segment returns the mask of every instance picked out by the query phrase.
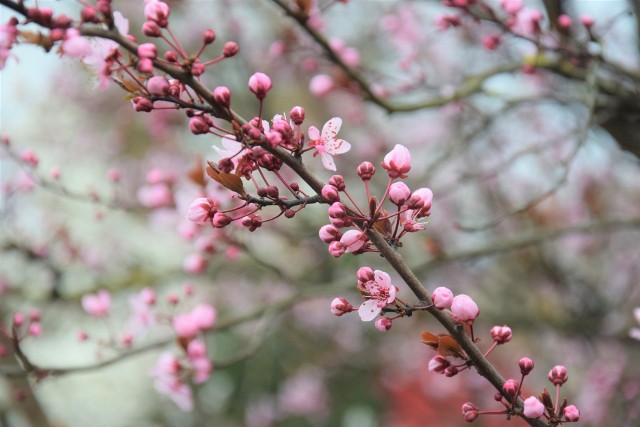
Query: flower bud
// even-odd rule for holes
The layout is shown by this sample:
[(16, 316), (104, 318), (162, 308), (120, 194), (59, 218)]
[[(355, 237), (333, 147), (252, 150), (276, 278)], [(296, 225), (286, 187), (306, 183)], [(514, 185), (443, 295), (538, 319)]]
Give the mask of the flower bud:
[(434, 290), (432, 296), (432, 300), (435, 307), (441, 310), (451, 307), (454, 298), (453, 294), (451, 290), (445, 287), (439, 287)]
[(587, 15), (582, 15), (580, 19), (581, 22), (583, 26), (584, 26), (588, 29), (592, 27), (595, 23), (595, 21), (591, 16)]
[(516, 395), (518, 388), (518, 383), (513, 379), (509, 379), (503, 384), (502, 389), (503, 391), (507, 396), (512, 397)]
[(410, 209), (419, 210), (424, 212), (428, 212), (431, 208), (432, 203), (433, 195), (432, 191), (428, 188), (421, 188), (413, 192), (411, 196), (407, 205)]
[(391, 329), (392, 325), (392, 321), (390, 318), (384, 317), (379, 317), (375, 322), (375, 326), (377, 330), (381, 332), (385, 332)]
[(225, 214), (218, 212), (213, 215), (212, 223), (215, 228), (222, 228), (226, 226), (231, 223), (232, 219), (228, 216)]
[(572, 24), (572, 20), (571, 17), (565, 14), (561, 14), (563, 15), (558, 16), (557, 21), (558, 27), (563, 30), (566, 30), (570, 28)]
[(204, 64), (198, 59), (196, 59), (191, 66), (191, 67), (190, 71), (192, 75), (197, 77), (203, 74), (206, 68)]
[(357, 274), (357, 278), (360, 283), (365, 283), (369, 281), (371, 281), (375, 279), (375, 274), (373, 270), (369, 267), (365, 267), (358, 268)]
[(373, 164), (367, 161), (360, 164), (357, 169), (357, 172), (361, 179), (366, 182), (370, 180), (375, 173), (375, 168)]
[(567, 371), (565, 367), (561, 365), (557, 365), (551, 369), (548, 375), (548, 380), (557, 386), (561, 386), (568, 380), (568, 376)]
[(344, 191), (346, 187), (345, 181), (343, 177), (340, 175), (334, 175), (329, 179), (328, 184), (332, 185), (338, 189), (338, 191)]
[(491, 329), (490, 334), (494, 342), (500, 345), (505, 343), (511, 341), (512, 337), (512, 330), (508, 326), (504, 325), (505, 326), (495, 326)]
[(479, 313), (479, 309), (476, 303), (469, 296), (464, 294), (460, 294), (454, 298), (451, 306), (451, 310), (455, 321), (463, 323), (463, 322), (470, 323), (474, 321), (478, 317)]
[(395, 182), (390, 186), (389, 193), (390, 200), (395, 204), (399, 206), (403, 205), (407, 201), (411, 194), (411, 192), (407, 185), (403, 182)]
[(230, 101), (231, 93), (228, 87), (222, 86), (217, 86), (214, 90), (212, 95), (215, 101), (221, 105), (226, 108), (230, 108)]
[(384, 158), (382, 165), (392, 179), (398, 178), (403, 179), (407, 177), (407, 175), (411, 168), (411, 156), (409, 150), (401, 144), (396, 144), (393, 150), (388, 153)]
[(160, 27), (165, 28), (168, 26), (168, 20), (170, 13), (170, 7), (165, 3), (161, 1), (155, 0), (151, 0), (146, 3), (144, 10), (145, 19), (156, 22)]
[(176, 52), (171, 50), (165, 52), (164, 57), (165, 60), (171, 63), (177, 63), (178, 61), (178, 56)]
[(206, 29), (203, 33), (202, 39), (204, 44), (207, 45), (213, 43), (215, 40), (216, 36), (215, 32), (211, 29)]
[(189, 127), (192, 133), (196, 135), (201, 134), (205, 134), (209, 132), (210, 127), (208, 123), (200, 116), (193, 116), (189, 121)]
[(236, 55), (239, 51), (239, 47), (237, 43), (230, 41), (225, 44), (223, 50), (222, 55), (226, 58), (232, 57)]
[(335, 202), (329, 207), (328, 212), (328, 214), (330, 218), (341, 218), (346, 216), (346, 209), (344, 204), (340, 202)]
[(164, 96), (168, 94), (169, 90), (169, 82), (165, 77), (161, 76), (152, 76), (146, 83), (146, 87), (150, 94), (156, 96)]
[(533, 360), (527, 357), (522, 357), (519, 361), (518, 363), (520, 368), (520, 370), (523, 376), (527, 375), (531, 372), (534, 367), (534, 363)]
[(213, 216), (216, 212), (216, 208), (214, 202), (207, 198), (196, 198), (191, 204), (188, 210), (187, 219), (198, 224), (205, 224), (210, 221)]
[(136, 68), (142, 73), (147, 73), (149, 74), (153, 72), (153, 62), (151, 59), (147, 58), (143, 58), (138, 61)]
[(337, 188), (331, 185), (325, 185), (322, 189), (321, 193), (323, 198), (328, 202), (330, 203), (339, 202), (340, 198), (339, 192), (338, 192)]
[(444, 373), (445, 369), (450, 366), (450, 362), (447, 359), (440, 355), (436, 355), (430, 359), (428, 366), (428, 371), (435, 372), (440, 374)]
[(578, 421), (580, 417), (580, 413), (577, 407), (573, 405), (568, 405), (570, 406), (565, 407), (563, 413), (566, 420), (566, 421), (571, 422), (576, 422)]
[(149, 112), (153, 110), (153, 102), (150, 100), (146, 98), (142, 97), (135, 97), (131, 100), (133, 105), (136, 112)]
[(263, 100), (266, 96), (267, 92), (271, 89), (272, 85), (270, 78), (266, 74), (258, 72), (250, 77), (248, 85), (251, 92), (254, 93), (259, 100)]
[(334, 241), (329, 244), (329, 246), (328, 250), (331, 255), (337, 258), (341, 256), (345, 252), (345, 248), (344, 247), (340, 241)]
[(291, 110), (289, 115), (294, 124), (298, 126), (302, 124), (305, 118), (305, 111), (302, 107), (298, 106), (294, 106)]
[(137, 51), (139, 57), (142, 58), (155, 59), (157, 56), (157, 48), (155, 44), (151, 43), (144, 43), (140, 45), (139, 44)]
[(159, 37), (162, 35), (162, 31), (159, 25), (154, 21), (145, 21), (142, 26), (142, 31), (145, 36), (150, 37)]
[(545, 407), (536, 397), (532, 396), (524, 400), (523, 413), (526, 417), (533, 418), (540, 418), (544, 413)]

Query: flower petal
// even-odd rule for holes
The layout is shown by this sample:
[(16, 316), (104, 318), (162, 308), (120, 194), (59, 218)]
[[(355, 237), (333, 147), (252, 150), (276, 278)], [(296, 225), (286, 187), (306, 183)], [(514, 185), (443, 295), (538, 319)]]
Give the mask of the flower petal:
[(319, 130), (315, 126), (311, 126), (308, 130), (308, 135), (310, 140), (316, 140), (320, 137), (320, 133)]
[(341, 139), (335, 140), (329, 140), (325, 143), (326, 151), (333, 155), (342, 154), (347, 152), (351, 149), (351, 145), (348, 142)]
[(333, 159), (331, 155), (327, 153), (325, 153), (321, 155), (322, 161), (324, 167), (329, 170), (336, 171), (336, 167)]
[(329, 139), (333, 140), (336, 136), (340, 129), (342, 124), (342, 119), (338, 117), (334, 117), (325, 123), (323, 127), (322, 134), (322, 138)]
[(378, 301), (374, 299), (370, 299), (362, 303), (358, 310), (358, 312), (362, 321), (371, 321), (381, 312), (382, 308), (377, 306)]

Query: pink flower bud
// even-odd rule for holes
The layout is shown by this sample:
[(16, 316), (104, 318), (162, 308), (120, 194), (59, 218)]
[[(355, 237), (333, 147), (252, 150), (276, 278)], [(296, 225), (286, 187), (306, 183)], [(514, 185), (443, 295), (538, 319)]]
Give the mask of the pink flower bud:
[(340, 241), (334, 241), (329, 244), (328, 250), (331, 255), (337, 258), (344, 254), (345, 250), (345, 249), (343, 245)]
[(143, 58), (138, 61), (136, 68), (140, 71), (140, 72), (149, 74), (153, 72), (153, 61), (149, 58)]
[(25, 163), (34, 167), (38, 166), (39, 162), (39, 159), (32, 149), (27, 149), (22, 152), (21, 156), (21, 160)]
[(435, 373), (443, 374), (445, 369), (450, 366), (450, 363), (447, 359), (440, 355), (436, 355), (430, 359), (428, 366), (428, 370), (432, 372), (437, 372)]
[(358, 268), (357, 275), (357, 279), (359, 283), (359, 285), (371, 281), (375, 280), (375, 274), (374, 270), (369, 267), (364, 267)]
[(346, 209), (344, 204), (340, 202), (336, 201), (328, 208), (328, 214), (330, 218), (341, 218), (346, 216)]
[(430, 211), (432, 205), (433, 193), (429, 188), (421, 188), (413, 192), (407, 204), (410, 209), (420, 210), (420, 216), (427, 216)]
[(139, 57), (142, 58), (155, 59), (157, 56), (157, 48), (155, 44), (151, 43), (143, 43), (138, 46), (137, 52)]
[(512, 397), (515, 396), (518, 389), (518, 383), (513, 379), (509, 379), (503, 384), (502, 388), (503, 392), (508, 396)]
[(192, 63), (190, 71), (192, 75), (197, 77), (198, 76), (202, 75), (204, 72), (206, 67), (205, 66), (199, 59), (197, 59)]
[(133, 105), (136, 112), (149, 112), (153, 110), (153, 102), (150, 100), (146, 98), (142, 97), (135, 97), (131, 100)]
[(144, 10), (145, 19), (156, 22), (160, 27), (165, 28), (168, 26), (168, 20), (170, 13), (170, 7), (165, 3), (161, 1), (155, 0), (151, 0), (146, 3)]
[(81, 342), (85, 341), (89, 338), (85, 331), (78, 331), (76, 335), (77, 340)]
[(42, 331), (42, 327), (40, 323), (38, 322), (34, 322), (29, 325), (28, 330), (28, 334), (31, 336), (36, 337), (41, 335)]
[(532, 371), (534, 367), (534, 363), (533, 360), (527, 357), (522, 357), (518, 362), (522, 376), (527, 375)]
[(519, 13), (524, 7), (523, 1), (521, 0), (501, 0), (501, 6), (505, 12), (506, 12), (511, 15), (515, 15)]
[(39, 310), (35, 309), (29, 313), (29, 320), (32, 322), (39, 322), (41, 319), (41, 313)]
[(459, 373), (459, 369), (455, 366), (448, 366), (443, 372), (446, 377), (452, 377), (458, 374)]
[(411, 156), (409, 150), (402, 145), (396, 144), (393, 150), (388, 153), (385, 157), (382, 166), (391, 178), (399, 178), (403, 179), (407, 177), (407, 173), (411, 170)]
[(467, 402), (463, 404), (461, 409), (463, 414), (474, 411), (476, 412), (480, 409), (477, 406), (470, 402)]
[(334, 82), (332, 77), (328, 75), (324, 74), (320, 74), (315, 76), (310, 80), (309, 87), (310, 92), (314, 95), (320, 97), (324, 96), (330, 93), (334, 88)]
[(367, 161), (360, 164), (357, 169), (357, 172), (361, 179), (366, 182), (370, 180), (375, 173), (375, 168), (373, 164)]
[(150, 37), (160, 37), (162, 34), (162, 30), (158, 24), (154, 21), (145, 21), (142, 26), (142, 31), (145, 36)]
[(337, 188), (331, 185), (325, 185), (322, 189), (321, 193), (323, 198), (328, 202), (330, 203), (339, 202), (340, 198), (339, 192), (338, 192)]
[(476, 303), (469, 296), (464, 294), (460, 294), (454, 298), (451, 306), (451, 310), (455, 321), (463, 323), (463, 322), (470, 323), (474, 321), (478, 317), (479, 313), (479, 309)]
[(60, 169), (59, 167), (55, 167), (50, 171), (50, 175), (53, 180), (57, 180), (59, 179), (61, 174)]
[(482, 43), (484, 47), (488, 50), (492, 51), (497, 49), (500, 44), (501, 40), (501, 39), (500, 35), (487, 35), (482, 39)]
[(187, 350), (187, 355), (189, 359), (195, 359), (199, 358), (206, 357), (207, 353), (206, 343), (200, 340), (196, 339), (191, 341), (188, 345)]
[(87, 313), (95, 317), (101, 317), (106, 316), (109, 312), (111, 303), (110, 294), (106, 290), (102, 290), (95, 294), (90, 294), (83, 296), (82, 301), (81, 299), (82, 306)]
[(338, 229), (332, 225), (326, 225), (321, 227), (319, 231), (319, 236), (321, 240), (325, 243), (330, 244), (330, 243), (338, 240), (342, 237), (342, 233)]
[(559, 28), (564, 29), (566, 29), (565, 30), (570, 28), (572, 24), (572, 20), (568, 15), (564, 14), (558, 16), (557, 23)]
[(230, 108), (230, 101), (231, 93), (228, 87), (222, 86), (217, 86), (214, 90), (212, 95), (215, 101), (221, 105), (226, 108)]
[(94, 8), (92, 7), (84, 7), (81, 12), (81, 18), (82, 22), (89, 22), (93, 23), (96, 22), (97, 16)]
[(294, 106), (291, 110), (289, 115), (294, 124), (298, 126), (302, 124), (305, 118), (305, 111), (302, 107), (298, 106)]
[(174, 316), (172, 323), (174, 330), (179, 337), (184, 338), (191, 338), (195, 337), (199, 333), (199, 329), (196, 323), (190, 313), (185, 313)]
[(568, 405), (570, 406), (565, 407), (563, 413), (566, 420), (566, 421), (571, 422), (576, 422), (578, 421), (580, 417), (580, 413), (577, 407), (573, 405)]
[(186, 257), (183, 263), (183, 267), (185, 271), (191, 274), (199, 274), (203, 273), (206, 269), (208, 264), (207, 259), (200, 254), (193, 254)]
[(211, 305), (207, 304), (199, 304), (191, 311), (191, 315), (199, 329), (204, 330), (210, 329), (214, 326), (217, 316), (216, 310)]
[(219, 212), (214, 214), (212, 221), (212, 225), (216, 228), (223, 228), (230, 224), (232, 222), (232, 218), (225, 214)]
[(145, 288), (141, 291), (140, 296), (141, 299), (145, 304), (150, 306), (155, 305), (156, 301), (156, 296), (154, 290), (150, 288)]
[(216, 36), (215, 32), (211, 29), (206, 29), (203, 33), (202, 39), (204, 44), (207, 45), (213, 43), (215, 40)]
[(554, 385), (559, 386), (563, 385), (568, 379), (568, 374), (565, 366), (557, 365), (551, 369), (548, 375), (548, 380), (554, 384)]
[(207, 198), (196, 198), (191, 204), (188, 210), (187, 215), (187, 219), (198, 224), (205, 224), (210, 221), (213, 216), (217, 210), (214, 202)]
[(379, 317), (375, 322), (375, 326), (377, 330), (381, 332), (385, 332), (391, 329), (392, 325), (392, 321), (390, 318), (384, 317)]
[(205, 134), (209, 132), (210, 127), (208, 123), (200, 116), (193, 116), (189, 121), (189, 127), (192, 133), (196, 135), (201, 134)]
[(368, 240), (366, 236), (363, 232), (356, 230), (349, 230), (344, 233), (340, 240), (340, 241), (345, 249), (345, 252), (349, 253), (356, 252), (363, 248)]
[(119, 170), (115, 168), (111, 168), (107, 173), (107, 177), (109, 181), (114, 182), (114, 183), (119, 181), (121, 176)]
[(168, 94), (169, 90), (169, 82), (165, 77), (161, 76), (154, 76), (147, 80), (146, 87), (150, 94), (156, 96), (164, 96)]
[(453, 294), (451, 290), (445, 287), (439, 287), (434, 290), (432, 296), (433, 304), (440, 310), (446, 309), (450, 307), (454, 299)]
[(340, 297), (334, 299), (331, 304), (331, 313), (337, 316), (341, 316), (350, 312), (354, 311), (356, 309), (344, 298)]
[(178, 61), (178, 56), (176, 52), (171, 50), (167, 51), (166, 51), (164, 55), (165, 60), (171, 63), (177, 63)]
[(543, 404), (542, 404), (536, 397), (532, 396), (524, 400), (524, 406), (523, 413), (526, 417), (531, 418), (540, 418), (544, 414), (545, 408)]
[(411, 191), (407, 185), (403, 182), (395, 182), (390, 186), (389, 193), (389, 197), (391, 201), (395, 204), (399, 206), (403, 205), (409, 198), (411, 194)]
[(225, 44), (223, 50), (222, 55), (226, 58), (232, 57), (236, 55), (239, 51), (239, 46), (236, 42), (230, 41)]
[(512, 329), (505, 325), (503, 326), (495, 326), (491, 329), (490, 334), (494, 342), (498, 344), (503, 344), (512, 340)]
[(344, 191), (346, 187), (345, 181), (343, 177), (340, 175), (334, 175), (329, 179), (328, 184), (332, 185), (338, 189), (338, 191)]
[(20, 312), (16, 312), (13, 317), (13, 324), (15, 327), (19, 327), (23, 325), (25, 320), (24, 315)]
[(590, 16), (585, 14), (581, 16), (580, 20), (583, 26), (587, 27), (585, 28), (590, 28), (595, 24), (595, 20)]
[(272, 85), (270, 78), (266, 75), (258, 72), (251, 76), (249, 80), (248, 86), (251, 92), (255, 94), (258, 99), (260, 100), (264, 99), (268, 91), (271, 89)]

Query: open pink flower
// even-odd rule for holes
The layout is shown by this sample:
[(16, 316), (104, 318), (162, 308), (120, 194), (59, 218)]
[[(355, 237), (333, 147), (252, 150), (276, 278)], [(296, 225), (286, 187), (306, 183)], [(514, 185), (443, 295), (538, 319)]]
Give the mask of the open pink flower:
[(179, 375), (182, 369), (179, 359), (170, 353), (164, 352), (160, 357), (151, 373), (155, 378), (154, 387), (158, 392), (167, 396), (179, 407), (184, 411), (191, 411), (193, 408), (193, 401), (192, 392), (190, 388), (187, 384), (183, 383)]
[(381, 312), (382, 308), (395, 300), (396, 290), (395, 286), (391, 284), (390, 276), (385, 272), (379, 270), (375, 270), (373, 279), (361, 284), (361, 292), (366, 299), (361, 305), (358, 310), (359, 315), (363, 321), (371, 321)]
[(315, 148), (314, 156), (321, 155), (323, 166), (329, 170), (336, 171), (336, 167), (332, 157), (349, 151), (351, 147), (349, 143), (341, 139), (335, 139), (341, 127), (342, 119), (335, 116), (324, 124), (321, 135), (317, 128), (313, 126), (309, 128), (308, 133), (310, 140), (308, 145)]
[(524, 412), (523, 410), (524, 415), (530, 418), (540, 418), (544, 413), (545, 408), (543, 404), (535, 397), (531, 396), (524, 401)]

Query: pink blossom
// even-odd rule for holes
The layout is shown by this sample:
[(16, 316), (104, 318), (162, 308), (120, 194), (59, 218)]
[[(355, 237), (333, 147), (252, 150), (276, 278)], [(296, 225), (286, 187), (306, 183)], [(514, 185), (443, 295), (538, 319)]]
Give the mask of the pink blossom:
[(541, 11), (537, 9), (526, 8), (519, 13), (516, 17), (513, 29), (516, 33), (529, 37), (533, 37), (539, 34), (541, 30), (540, 28), (540, 24), (544, 17)]
[(329, 170), (335, 171), (336, 167), (332, 157), (348, 152), (352, 146), (349, 143), (341, 139), (335, 139), (341, 127), (342, 119), (334, 117), (324, 124), (321, 135), (317, 128), (312, 126), (308, 129), (309, 141), (308, 145), (315, 148), (314, 156), (321, 155), (323, 166)]
[(522, 357), (519, 361), (518, 363), (520, 368), (521, 373), (523, 376), (527, 375), (532, 371), (534, 367), (534, 363), (533, 360), (527, 357)]
[(95, 317), (102, 317), (108, 315), (111, 305), (111, 301), (109, 292), (105, 290), (101, 290), (96, 294), (90, 294), (83, 296), (82, 301), (81, 299), (82, 306), (87, 313)]
[(188, 220), (198, 224), (205, 224), (208, 222), (210, 222), (213, 216), (217, 211), (215, 202), (207, 198), (201, 197), (194, 200), (189, 207), (187, 214), (187, 218)]
[(471, 323), (478, 317), (479, 313), (479, 309), (476, 303), (469, 296), (464, 294), (460, 294), (454, 298), (451, 306), (451, 310), (453, 314), (454, 319), (458, 322), (462, 322)]
[(20, 157), (23, 162), (30, 165), (34, 167), (38, 166), (39, 162), (39, 159), (35, 153), (31, 149), (27, 149), (22, 152)]
[(514, 15), (518, 14), (524, 7), (523, 1), (521, 0), (501, 0), (501, 6), (505, 12), (509, 14)]
[(563, 29), (567, 29), (571, 27), (572, 23), (572, 21), (571, 17), (565, 14), (561, 14), (563, 15), (558, 16), (557, 21), (559, 27)]
[(391, 284), (390, 276), (385, 272), (379, 270), (375, 270), (373, 279), (359, 285), (361, 292), (365, 298), (367, 300), (361, 304), (358, 311), (360, 316), (363, 321), (368, 321), (372, 320), (381, 312), (382, 308), (391, 303), (395, 300), (396, 290), (395, 286)]
[(310, 80), (309, 89), (312, 94), (316, 96), (321, 97), (326, 95), (331, 92), (334, 88), (334, 81), (332, 77), (328, 75), (324, 74), (320, 74), (315, 76)]
[(66, 31), (65, 38), (62, 44), (62, 50), (64, 54), (72, 58), (83, 58), (92, 54), (92, 47), (88, 40), (82, 36), (78, 30), (74, 28), (71, 28)]
[(222, 86), (218, 86), (213, 91), (212, 95), (215, 101), (224, 107), (229, 108), (230, 102), (231, 93), (228, 87)]
[(212, 328), (215, 322), (217, 315), (216, 311), (211, 305), (207, 304), (199, 304), (191, 311), (191, 315), (200, 330), (206, 330)]
[[(110, 82), (109, 76), (111, 75), (111, 70), (115, 63), (113, 59), (115, 51), (120, 47), (115, 41), (100, 38), (91, 40), (92, 52), (83, 58), (83, 62), (96, 74), (99, 80), (99, 87), (102, 91), (107, 88)], [(127, 36), (129, 29), (129, 24), (128, 19), (124, 18), (120, 12), (116, 11), (113, 13), (115, 26), (121, 35)]]
[(390, 186), (389, 191), (389, 197), (391, 201), (395, 204), (399, 206), (403, 205), (409, 198), (411, 194), (411, 191), (407, 185), (403, 182), (395, 182)]
[(250, 152), (244, 148), (242, 144), (235, 140), (235, 137), (232, 135), (227, 135), (221, 139), (222, 145), (225, 149), (221, 149), (214, 145), (212, 147), (218, 154), (222, 159), (227, 158), (232, 160), (234, 169), (237, 167), (239, 162), (243, 155)]
[(42, 327), (40, 323), (38, 322), (33, 322), (29, 324), (28, 330), (28, 334), (31, 336), (36, 337), (41, 335), (42, 331)]
[(152, 209), (155, 209), (172, 205), (173, 201), (173, 194), (170, 188), (164, 183), (158, 183), (160, 184), (148, 185), (140, 187), (137, 194), (138, 199), (142, 205)]
[(580, 17), (580, 20), (583, 26), (587, 27), (585, 28), (590, 28), (595, 24), (595, 20), (590, 16), (585, 14)]
[(445, 287), (437, 287), (434, 291), (432, 295), (433, 304), (440, 310), (446, 309), (450, 307), (452, 303), (454, 298), (453, 294), (451, 290)]
[(399, 178), (403, 179), (407, 177), (407, 175), (411, 168), (411, 154), (407, 148), (400, 144), (396, 144), (393, 150), (388, 153), (385, 157), (382, 166), (391, 178)]
[(447, 359), (440, 355), (436, 355), (429, 360), (428, 366), (428, 370), (432, 372), (440, 373), (444, 373), (445, 369), (450, 366), (450, 362)]
[(266, 74), (258, 72), (254, 74), (250, 77), (248, 85), (251, 92), (253, 92), (260, 101), (265, 98), (268, 91), (271, 89), (272, 85), (270, 78)]
[(428, 188), (421, 188), (415, 191), (414, 191), (410, 198), (408, 203), (408, 207), (418, 211), (418, 217), (428, 216), (430, 212), (432, 206), (433, 192)]
[(179, 337), (184, 338), (192, 338), (198, 334), (200, 330), (197, 323), (190, 313), (177, 314), (179, 315), (174, 316), (172, 323), (174, 330)]
[(530, 418), (540, 418), (544, 414), (545, 408), (543, 404), (534, 396), (532, 396), (524, 400), (524, 409), (523, 411), (524, 415)]
[(328, 396), (322, 373), (319, 371), (309, 369), (301, 372), (292, 378), (287, 379), (282, 385), (278, 397), (279, 405), (284, 413), (294, 415), (306, 415), (319, 414), (325, 412), (328, 407)]
[(193, 401), (192, 392), (188, 385), (184, 384), (179, 376), (181, 369), (180, 361), (170, 353), (166, 352), (161, 354), (154, 368), (150, 374), (155, 377), (154, 388), (160, 393), (168, 396), (178, 407), (184, 411), (191, 411), (193, 408)]
[(341, 256), (341, 255), (345, 253), (345, 249), (343, 244), (339, 241), (334, 241), (329, 244), (328, 250), (331, 255), (337, 258)]

